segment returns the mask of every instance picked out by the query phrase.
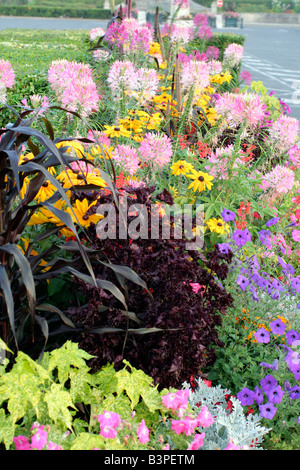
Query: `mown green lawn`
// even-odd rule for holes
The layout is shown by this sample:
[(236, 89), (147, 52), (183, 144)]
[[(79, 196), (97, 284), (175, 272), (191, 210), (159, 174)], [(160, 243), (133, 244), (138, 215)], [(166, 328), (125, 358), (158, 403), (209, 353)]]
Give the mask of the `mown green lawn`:
[(62, 30), (30, 30), (7, 29), (0, 31), (0, 59), (9, 60), (18, 78), (26, 75), (30, 75), (39, 73), (43, 74), (47, 72), (49, 66), (52, 60), (59, 59), (82, 61), (87, 59), (88, 40), (88, 32), (84, 31)]

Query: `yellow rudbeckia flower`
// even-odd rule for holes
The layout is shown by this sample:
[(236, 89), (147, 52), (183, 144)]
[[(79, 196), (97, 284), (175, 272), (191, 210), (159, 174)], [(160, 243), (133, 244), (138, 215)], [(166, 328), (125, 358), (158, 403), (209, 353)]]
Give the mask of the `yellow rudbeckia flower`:
[(224, 222), (223, 219), (219, 218), (210, 218), (206, 223), (209, 228), (211, 232), (215, 232), (222, 235), (226, 232), (225, 231), (229, 232), (229, 225)]
[(130, 137), (131, 133), (132, 132), (128, 131), (123, 125), (112, 126), (107, 125), (103, 126), (105, 127), (104, 133), (109, 137), (113, 138), (114, 137)]
[(172, 171), (172, 174), (176, 176), (182, 175), (186, 175), (189, 172), (193, 170), (193, 166), (192, 164), (187, 162), (184, 160), (178, 160), (177, 162), (173, 163), (174, 164), (170, 167)]
[(92, 223), (96, 224), (102, 217), (103, 219), (103, 215), (97, 214), (88, 215), (87, 213), (90, 208), (96, 203), (96, 201), (89, 204), (87, 199), (86, 198), (82, 201), (76, 200), (75, 202), (75, 206), (73, 206), (73, 210), (77, 218), (77, 221), (73, 214), (70, 208), (67, 208), (67, 211), (71, 216), (75, 224), (76, 223), (80, 222), (80, 225), (87, 228)]
[(205, 190), (206, 188), (210, 190), (212, 186), (213, 185), (211, 181), (212, 181), (214, 177), (209, 175), (210, 174), (201, 171), (197, 171), (193, 169), (189, 175), (185, 175), (189, 178), (193, 180), (193, 182), (189, 185), (188, 189), (193, 189), (193, 191), (197, 191), (201, 192)]

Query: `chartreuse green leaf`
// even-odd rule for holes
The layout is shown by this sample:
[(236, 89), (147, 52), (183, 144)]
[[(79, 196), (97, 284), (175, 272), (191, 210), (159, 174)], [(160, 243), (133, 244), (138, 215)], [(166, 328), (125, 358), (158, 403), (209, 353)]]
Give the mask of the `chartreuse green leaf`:
[(72, 416), (70, 408), (76, 410), (76, 408), (72, 400), (69, 392), (63, 389), (63, 385), (55, 383), (54, 382), (44, 395), (44, 399), (47, 404), (49, 416), (54, 422), (60, 422), (64, 423), (67, 428), (70, 429), (72, 428)]
[(94, 435), (87, 433), (80, 433), (78, 437), (74, 440), (70, 450), (92, 450), (96, 447), (102, 450), (124, 450), (124, 446), (121, 445), (116, 439), (106, 440), (100, 435)]
[(94, 384), (93, 376), (90, 374), (88, 369), (78, 369), (74, 368), (69, 371), (70, 383), (70, 388), (69, 390), (71, 398), (74, 403), (79, 402), (83, 402), (86, 404), (91, 404), (96, 401), (95, 397), (92, 392), (92, 388), (91, 388)]
[(3, 350), (8, 352), (13, 353), (2, 339), (0, 337), (0, 351)]
[(3, 442), (5, 446), (6, 449), (10, 449), (9, 448), (13, 442), (13, 440), (15, 429), (15, 424), (13, 419), (11, 415), (6, 415), (4, 409), (0, 409), (0, 443)]
[(80, 369), (81, 368), (88, 370), (88, 366), (86, 365), (86, 361), (94, 357), (82, 350), (78, 348), (78, 344), (74, 343), (68, 340), (62, 347), (51, 352), (49, 359), (48, 366), (48, 370), (51, 371), (57, 369), (59, 383), (63, 384), (69, 379), (69, 375), (71, 368), (75, 367)]
[(108, 364), (99, 371), (94, 374), (94, 378), (96, 381), (97, 387), (94, 391), (94, 395), (95, 391), (99, 397), (99, 401), (101, 396), (110, 394), (115, 392), (117, 388), (118, 383), (117, 374), (112, 364)]
[(129, 364), (125, 359), (124, 363), (131, 368), (131, 372), (125, 368), (117, 372), (118, 383), (117, 388), (117, 394), (120, 395), (124, 390), (131, 401), (131, 407), (133, 410), (138, 403), (141, 397), (142, 397), (152, 413), (154, 411), (161, 407), (161, 399), (156, 387), (153, 387), (153, 379), (147, 375), (141, 370), (136, 369)]
[(0, 383), (0, 404), (7, 401), (7, 409), (15, 422), (32, 412), (33, 409), (38, 420), (41, 416), (42, 408), (41, 404), (42, 398), (42, 391), (46, 381), (50, 379), (48, 372), (25, 354), (21, 352), (19, 352), (14, 365), (11, 371), (1, 376)]

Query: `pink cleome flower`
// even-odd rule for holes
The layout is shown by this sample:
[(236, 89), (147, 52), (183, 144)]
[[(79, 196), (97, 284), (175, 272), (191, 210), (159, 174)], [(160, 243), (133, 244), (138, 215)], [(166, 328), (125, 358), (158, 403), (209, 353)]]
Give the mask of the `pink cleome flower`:
[(48, 80), (56, 95), (56, 97), (68, 110), (73, 111), (80, 112), (83, 117), (87, 117), (93, 112), (98, 110), (98, 104), (100, 97), (97, 91), (97, 88), (92, 75), (92, 70), (88, 64), (79, 63), (74, 61), (70, 62), (66, 60), (56, 60), (52, 62), (48, 71)]
[(128, 145), (117, 145), (114, 151), (111, 156), (113, 160), (127, 172), (131, 175), (133, 175), (138, 171), (139, 167), (139, 159), (138, 154), (136, 149)]
[(9, 61), (7, 60), (1, 59), (0, 62), (0, 80), (6, 88), (12, 88), (15, 82), (15, 74), (13, 70)]
[(241, 62), (243, 55), (244, 51), (244, 47), (241, 45), (234, 43), (228, 45), (224, 52), (224, 62), (231, 67), (233, 67), (237, 65)]
[(139, 155), (142, 160), (153, 165), (155, 167), (161, 168), (170, 162), (172, 155), (172, 142), (170, 138), (165, 135), (161, 135), (149, 132), (147, 133), (138, 150)]
[(294, 172), (290, 169), (285, 167), (278, 164), (275, 168), (268, 173), (264, 175), (261, 186), (260, 187), (265, 191), (269, 191), (275, 194), (285, 194), (289, 192), (293, 188), (295, 181), (295, 176)]
[(291, 149), (294, 145), (297, 139), (299, 128), (299, 121), (295, 118), (290, 117), (288, 116), (282, 115), (271, 125), (269, 132), (269, 138), (274, 143), (275, 149), (281, 152), (285, 152)]

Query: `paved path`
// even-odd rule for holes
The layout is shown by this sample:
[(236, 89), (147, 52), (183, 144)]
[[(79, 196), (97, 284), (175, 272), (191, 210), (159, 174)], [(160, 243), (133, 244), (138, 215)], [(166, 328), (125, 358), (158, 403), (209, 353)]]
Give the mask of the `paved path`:
[(247, 25), (243, 29), (235, 28), (223, 28), (215, 31), (223, 32), (228, 31), (244, 35), (246, 38), (245, 45), (245, 51), (242, 63), (242, 70), (246, 70), (250, 72), (253, 80), (263, 82), (269, 92), (274, 90), (276, 95), (287, 103), (290, 107), (292, 111), (290, 115), (300, 120), (300, 27), (253, 25)]
[(6, 17), (0, 16), (0, 30), (13, 28), (28, 29), (56, 29), (60, 30), (73, 29), (77, 30), (79, 29), (88, 30), (92, 29), (96, 27), (100, 27), (105, 28), (109, 20), (83, 19), (54, 18), (46, 18), (24, 17)]

